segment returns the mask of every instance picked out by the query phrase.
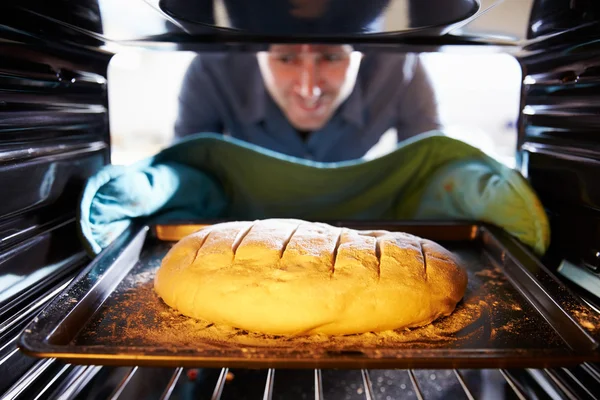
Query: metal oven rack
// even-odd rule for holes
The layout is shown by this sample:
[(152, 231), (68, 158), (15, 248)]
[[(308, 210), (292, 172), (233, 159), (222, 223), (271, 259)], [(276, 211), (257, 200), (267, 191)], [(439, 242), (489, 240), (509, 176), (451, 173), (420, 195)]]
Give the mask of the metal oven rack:
[[(475, 370), (403, 370), (385, 371), (371, 370), (339, 371), (323, 370), (303, 371), (306, 378), (309, 373), (313, 378), (295, 388), (296, 396), (278, 394), (276, 384), (284, 384), (286, 379), (302, 372), (270, 369), (255, 371), (254, 378), (260, 373), (262, 380), (255, 379), (253, 395), (243, 398), (268, 400), (275, 399), (312, 398), (316, 400), (329, 399), (363, 399), (367, 400), (411, 398), (424, 399), (449, 397), (470, 399), (487, 398), (471, 389), (469, 380), (465, 377)], [(147, 381), (143, 375), (150, 369), (141, 367), (116, 368), (92, 366), (72, 366), (53, 359), (39, 361), (8, 390), (3, 394), (2, 399), (53, 399), (104, 398), (113, 400), (130, 398), (137, 390), (131, 387), (134, 380)], [(583, 364), (575, 368), (528, 370), (486, 370), (488, 378), (496, 382), (496, 388), (503, 388), (504, 394), (496, 392), (494, 398), (519, 399), (551, 398), (566, 399), (598, 399), (600, 384), (600, 370), (597, 365)], [(177, 392), (182, 385), (189, 384), (192, 370), (181, 368), (159, 371), (162, 388), (155, 386), (151, 398), (165, 400), (179, 398)], [(237, 383), (228, 381), (229, 368), (218, 370), (210, 370), (214, 379), (200, 387), (194, 398), (208, 398), (215, 400), (240, 397), (228, 394)], [(102, 380), (99, 376), (103, 368), (114, 384), (105, 386), (91, 397), (90, 387)], [(355, 379), (343, 379), (344, 387), (324, 392), (324, 387), (339, 375), (343, 376), (350, 373)], [(424, 388), (430, 378), (441, 380), (437, 386), (445, 388), (444, 392)], [(384, 376), (397, 389), (393, 393), (380, 390), (387, 387), (380, 377)], [(286, 374), (281, 379), (277, 379), (279, 374)], [(375, 374), (381, 376), (374, 379)]]

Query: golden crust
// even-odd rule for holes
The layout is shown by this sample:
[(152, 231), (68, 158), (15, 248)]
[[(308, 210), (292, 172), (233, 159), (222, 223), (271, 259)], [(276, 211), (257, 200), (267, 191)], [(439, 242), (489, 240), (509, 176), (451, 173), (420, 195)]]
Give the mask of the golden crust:
[(467, 286), (467, 274), (450, 252), (434, 242), (404, 233), (380, 231), (360, 231), (291, 219), (269, 219), (252, 222), (232, 222), (210, 226), (184, 238), (171, 249), (163, 260), (155, 279), (155, 289), (165, 303), (187, 316), (261, 333), (280, 335), (321, 334), (339, 335), (381, 331), (426, 325), (442, 316), (449, 315), (463, 296)]

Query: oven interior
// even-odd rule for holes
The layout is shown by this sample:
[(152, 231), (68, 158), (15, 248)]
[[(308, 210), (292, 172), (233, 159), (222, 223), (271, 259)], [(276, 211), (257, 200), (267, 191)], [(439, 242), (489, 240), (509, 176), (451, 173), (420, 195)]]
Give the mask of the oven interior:
[[(368, 34), (326, 24), (295, 27), (291, 34), (285, 24), (256, 23), (256, 17), (274, 12), (273, 1), (256, 2), (246, 18), (233, 1), (211, 1), (198, 8), (177, 1), (33, 0), (0, 6), (0, 192), (4, 200), (0, 204), (0, 389), (6, 399), (202, 398), (327, 399), (474, 398), (478, 399), (569, 398), (594, 399), (600, 397), (600, 365), (587, 363), (574, 367), (538, 369), (362, 370), (270, 370), (73, 366), (54, 359), (35, 359), (22, 354), (15, 345), (22, 329), (90, 262), (78, 238), (74, 211), (86, 179), (110, 162), (131, 162), (133, 156), (119, 140), (128, 140), (130, 151), (139, 141), (115, 136), (119, 123), (127, 123), (124, 133), (145, 116), (129, 106), (140, 92), (160, 103), (160, 94), (143, 89), (144, 81), (163, 80), (176, 84), (176, 79), (164, 76), (169, 60), (196, 52), (256, 52), (273, 42), (302, 42), (350, 43), (387, 54), (417, 53), (438, 60), (466, 59), (461, 80), (453, 90), (475, 90), (482, 79), (493, 82), (515, 82), (514, 110), (499, 111), (515, 117), (511, 125), (498, 127), (498, 137), (509, 135), (508, 152), (492, 140), (492, 149), (503, 151), (537, 191), (550, 218), (552, 229), (551, 248), (541, 261), (558, 279), (596, 310), (600, 310), (600, 150), (600, 103), (599, 10), (596, 1), (456, 1), (455, 8), (445, 9), (443, 1), (430, 1), (428, 7), (406, 1), (376, 2), (364, 9), (356, 5), (358, 15), (374, 8), (387, 17)], [(500, 68), (476, 73), (468, 67), (469, 57), (487, 57), (505, 62), (512, 72)], [(142, 62), (136, 70), (118, 63), (118, 58), (149, 57), (158, 60), (158, 67)], [(171, 138), (167, 133), (152, 144), (164, 147)], [(131, 87), (135, 75), (143, 76), (136, 90)], [(450, 71), (450, 63), (439, 69), (441, 78)], [(482, 111), (493, 117), (494, 103)], [(468, 112), (462, 121), (474, 121)], [(311, 30), (321, 29), (316, 37)]]

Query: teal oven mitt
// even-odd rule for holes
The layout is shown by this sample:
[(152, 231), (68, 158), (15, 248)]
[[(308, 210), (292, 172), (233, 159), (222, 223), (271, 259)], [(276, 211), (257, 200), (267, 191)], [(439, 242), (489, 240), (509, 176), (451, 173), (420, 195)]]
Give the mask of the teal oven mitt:
[(362, 159), (333, 163), (321, 163), (288, 156), (231, 138), (214, 134), (200, 134), (187, 137), (152, 157), (127, 167), (108, 166), (89, 180), (84, 191), (79, 211), (80, 230), (92, 254), (99, 253), (134, 221), (140, 219), (152, 223), (181, 220), (217, 218), (247, 220), (275, 217), (319, 220), (328, 219), (461, 219), (482, 221), (500, 226), (540, 254), (547, 249), (549, 242), (549, 227), (547, 217), (537, 197), (519, 173), (498, 162), (474, 147), (436, 132), (429, 132), (400, 143), (394, 151), (382, 157), (368, 161)]

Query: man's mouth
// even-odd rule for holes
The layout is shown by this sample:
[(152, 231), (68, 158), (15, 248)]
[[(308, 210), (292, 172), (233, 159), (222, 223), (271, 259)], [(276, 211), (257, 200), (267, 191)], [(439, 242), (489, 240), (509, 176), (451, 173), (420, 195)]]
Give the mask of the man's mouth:
[(321, 98), (317, 98), (319, 99), (311, 100), (298, 100), (296, 101), (296, 105), (303, 111), (312, 113), (322, 111), (325, 107), (326, 103), (325, 99)]

